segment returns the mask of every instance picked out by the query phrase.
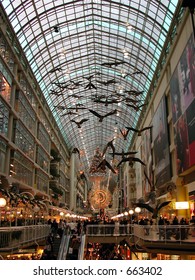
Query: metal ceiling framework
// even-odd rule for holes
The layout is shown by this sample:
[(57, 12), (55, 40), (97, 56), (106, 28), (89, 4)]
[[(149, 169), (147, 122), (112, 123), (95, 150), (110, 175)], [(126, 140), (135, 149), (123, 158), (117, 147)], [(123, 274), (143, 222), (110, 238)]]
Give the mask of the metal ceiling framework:
[[(123, 139), (120, 131), (127, 126), (137, 127), (140, 118), (146, 107), (145, 103), (154, 77), (165, 43), (170, 32), (170, 26), (175, 16), (178, 0), (147, 1), (141, 0), (121, 0), (117, 1), (91, 0), (82, 1), (44, 0), (25, 1), (19, 0), (8, 1), (1, 0), (3, 6), (15, 31), (32, 69), (69, 148), (77, 147), (82, 153), (81, 161), (83, 170), (88, 170), (96, 148), (99, 147), (102, 151), (108, 142), (115, 138), (114, 143), (117, 151), (127, 151), (131, 145), (133, 133), (129, 132), (127, 140)], [(114, 114), (104, 118), (102, 122), (89, 110), (93, 110), (103, 115), (116, 109)], [(89, 120), (82, 123), (80, 129), (72, 120), (79, 121), (84, 118)], [(137, 110), (132, 106), (140, 106)], [(141, 92), (137, 97), (135, 92)], [(109, 104), (101, 103), (107, 100)], [(79, 113), (77, 115), (68, 112)]]

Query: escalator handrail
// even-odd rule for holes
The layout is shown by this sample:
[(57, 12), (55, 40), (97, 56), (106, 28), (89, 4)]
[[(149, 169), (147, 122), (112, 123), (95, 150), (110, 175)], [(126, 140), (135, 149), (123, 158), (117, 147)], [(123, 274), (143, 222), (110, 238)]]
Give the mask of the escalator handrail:
[(63, 233), (61, 241), (59, 250), (57, 259), (60, 260), (65, 260), (66, 258), (66, 257), (68, 250), (69, 243), (70, 237), (70, 227), (66, 227), (64, 230), (64, 233)]

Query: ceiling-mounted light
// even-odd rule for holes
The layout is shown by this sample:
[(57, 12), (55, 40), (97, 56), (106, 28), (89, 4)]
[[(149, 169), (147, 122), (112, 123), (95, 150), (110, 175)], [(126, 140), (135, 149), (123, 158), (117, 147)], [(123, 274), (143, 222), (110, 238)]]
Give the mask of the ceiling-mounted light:
[(124, 69), (122, 69), (121, 72), (122, 77), (124, 77), (126, 74), (126, 70)]
[(119, 86), (117, 89), (117, 91), (119, 94), (123, 94), (124, 88), (123, 90), (123, 86)]
[(133, 26), (128, 22), (126, 23), (127, 31), (130, 32), (133, 30)]
[(124, 54), (124, 58), (128, 58), (129, 57), (129, 53), (125, 51)]
[(123, 49), (123, 53), (124, 57), (125, 58), (129, 57), (129, 52), (125, 49)]
[(61, 51), (61, 55), (64, 56), (66, 55), (66, 49), (64, 47)]

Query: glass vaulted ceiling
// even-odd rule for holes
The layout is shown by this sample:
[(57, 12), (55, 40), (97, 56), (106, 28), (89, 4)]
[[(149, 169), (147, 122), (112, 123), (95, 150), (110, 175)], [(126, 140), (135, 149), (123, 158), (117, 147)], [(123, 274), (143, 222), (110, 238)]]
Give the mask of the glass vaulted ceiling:
[[(42, 0), (27, 1), (17, 0), (1, 0), (7, 14), (45, 97), (70, 149), (77, 147), (82, 153), (81, 161), (82, 169), (88, 170), (97, 147), (103, 150), (108, 142), (115, 138), (114, 143), (116, 151), (128, 150), (133, 136), (131, 131), (125, 141), (120, 132), (127, 126), (137, 127), (142, 113), (146, 106), (146, 98), (163, 49), (178, 2), (174, 0), (155, 0), (151, 1), (137, 0), (122, 0), (118, 1), (88, 0), (84, 1)], [(93, 110), (102, 116), (114, 111), (115, 113), (104, 118), (102, 122), (89, 110)], [(78, 122), (84, 119), (88, 119), (79, 127), (74, 121)], [(108, 100), (108, 104), (102, 103)]]

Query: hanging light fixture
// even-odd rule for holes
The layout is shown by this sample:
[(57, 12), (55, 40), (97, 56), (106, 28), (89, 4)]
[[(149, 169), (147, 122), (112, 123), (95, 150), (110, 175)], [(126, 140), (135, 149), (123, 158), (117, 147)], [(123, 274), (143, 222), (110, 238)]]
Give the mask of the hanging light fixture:
[(7, 203), (5, 198), (1, 197), (0, 198), (0, 208), (1, 208), (5, 207)]

